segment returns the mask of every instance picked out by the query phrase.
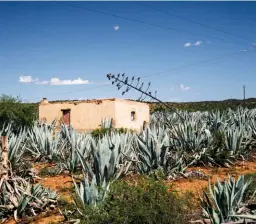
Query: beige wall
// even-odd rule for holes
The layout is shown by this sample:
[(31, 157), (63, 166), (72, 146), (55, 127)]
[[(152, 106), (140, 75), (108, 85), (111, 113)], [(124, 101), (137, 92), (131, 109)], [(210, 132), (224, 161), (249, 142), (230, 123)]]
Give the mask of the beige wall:
[(62, 116), (62, 111), (60, 110), (66, 109), (70, 109), (70, 120), (72, 127), (78, 131), (87, 130), (92, 130), (96, 128), (99, 128), (101, 123), (101, 119), (106, 118), (110, 118), (115, 116), (115, 101), (109, 101), (105, 100), (98, 104), (95, 102), (87, 103), (89, 102), (73, 103), (52, 103), (44, 104), (39, 106), (39, 119), (46, 118), (47, 122), (48, 123), (52, 122), (56, 117), (59, 120)]
[[(89, 102), (61, 102), (55, 103), (47, 102), (46, 100), (41, 102), (39, 106), (39, 120), (46, 119), (46, 123), (51, 123), (56, 117), (59, 121), (62, 116), (62, 109), (70, 109), (70, 121), (73, 128), (78, 131), (83, 131), (92, 130), (100, 127), (101, 119), (108, 118), (114, 118), (114, 126), (118, 128), (122, 127), (127, 128), (133, 129), (140, 130), (143, 124), (143, 121), (149, 122), (149, 107), (147, 104), (130, 101), (126, 100), (119, 99), (97, 100)], [(135, 111), (136, 115), (135, 121), (131, 121), (131, 111)]]
[[(122, 127), (128, 128), (130, 129), (141, 130), (144, 121), (149, 122), (150, 116), (149, 107), (146, 103), (142, 103), (138, 102), (121, 100), (117, 100), (115, 106), (115, 115), (116, 113), (115, 120), (115, 127), (119, 128)], [(135, 119), (133, 122), (131, 119), (131, 112), (135, 110)]]

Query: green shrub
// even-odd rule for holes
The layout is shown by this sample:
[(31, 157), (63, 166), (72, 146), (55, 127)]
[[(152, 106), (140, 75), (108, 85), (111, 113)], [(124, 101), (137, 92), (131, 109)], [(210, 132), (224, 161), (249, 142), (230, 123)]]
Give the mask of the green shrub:
[(91, 132), (91, 133), (94, 138), (98, 137), (102, 137), (110, 132), (112, 130), (109, 128), (98, 128), (94, 130)]
[(20, 127), (31, 127), (33, 124), (34, 120), (36, 120), (37, 116), (37, 108), (36, 104), (23, 103), (21, 99), (18, 97), (16, 97), (5, 95), (4, 94), (0, 96), (0, 127), (2, 127), (5, 123), (5, 125), (11, 122), (13, 123), (12, 128), (15, 130)]
[(112, 132), (118, 133), (121, 134), (129, 132), (134, 133), (132, 132), (136, 132), (134, 130), (125, 128), (121, 127), (123, 128), (98, 128), (92, 131), (91, 133), (93, 137), (103, 137), (103, 136)]
[(131, 185), (123, 181), (118, 181), (112, 184), (108, 195), (104, 203), (96, 207), (88, 206), (82, 209), (84, 215), (81, 221), (85, 224), (138, 224), (136, 223), (145, 224), (171, 224), (177, 223), (182, 224), (188, 223), (188, 214), (191, 210), (189, 202), (192, 197), (187, 195), (179, 196), (175, 191), (168, 192), (167, 186), (161, 181), (154, 181), (147, 179), (143, 179), (137, 186)]

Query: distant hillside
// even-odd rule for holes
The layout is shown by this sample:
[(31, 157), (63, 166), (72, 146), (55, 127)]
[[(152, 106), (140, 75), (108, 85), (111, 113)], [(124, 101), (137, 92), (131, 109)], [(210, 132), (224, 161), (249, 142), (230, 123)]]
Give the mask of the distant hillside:
[[(170, 106), (180, 110), (196, 111), (200, 111), (219, 110), (225, 110), (229, 108), (234, 109), (235, 109), (240, 106), (242, 106), (250, 109), (255, 108), (256, 108), (256, 98), (249, 98), (245, 100), (233, 99), (229, 99), (221, 101), (209, 101), (189, 102), (179, 102), (181, 103), (175, 102), (164, 102)], [(165, 109), (160, 103), (154, 102), (147, 102), (150, 106), (150, 108), (151, 112), (159, 110), (163, 110)]]
[[(188, 102), (164, 102), (170, 106), (179, 110), (198, 111), (220, 110), (225, 110), (229, 108), (234, 109), (235, 109), (239, 106), (242, 106), (250, 109), (255, 108), (256, 108), (256, 98), (249, 98), (244, 100), (236, 99), (228, 99), (220, 101), (208, 101)], [(155, 102), (144, 101), (144, 102), (149, 104), (150, 108), (150, 111), (153, 112), (158, 110), (162, 110), (166, 109), (159, 103)], [(34, 105), (38, 105), (40, 103), (33, 103)], [(133, 101), (137, 101), (138, 100), (128, 99)]]

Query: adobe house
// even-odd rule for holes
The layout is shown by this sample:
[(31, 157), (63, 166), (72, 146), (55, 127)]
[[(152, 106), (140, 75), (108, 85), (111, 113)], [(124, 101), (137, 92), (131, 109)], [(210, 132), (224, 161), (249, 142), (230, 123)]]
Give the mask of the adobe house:
[(90, 131), (94, 129), (99, 128), (101, 124), (101, 120), (106, 118), (108, 119), (113, 118), (113, 126), (116, 128), (122, 128), (120, 127), (136, 130), (138, 131), (142, 129), (143, 125), (149, 123), (150, 116), (149, 107), (146, 103), (137, 102), (128, 100), (113, 98), (113, 99), (70, 101), (49, 101), (45, 98), (39, 103), (39, 119), (44, 122), (51, 123), (54, 119), (58, 118), (58, 125), (62, 122), (68, 125), (71, 124), (74, 129), (78, 131)]

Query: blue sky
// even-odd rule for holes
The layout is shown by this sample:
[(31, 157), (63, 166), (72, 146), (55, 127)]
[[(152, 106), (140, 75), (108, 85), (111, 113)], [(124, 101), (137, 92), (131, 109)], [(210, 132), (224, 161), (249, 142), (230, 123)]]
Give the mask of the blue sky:
[[(157, 90), (159, 98), (166, 101), (184, 101), (221, 100), (229, 98), (242, 98), (242, 86), (246, 84), (246, 97), (256, 97), (256, 2), (142, 2), (143, 6), (132, 2), (74, 2), (70, 3), (44, 2), (0, 2), (0, 72), (1, 76), (0, 93), (19, 95), (26, 101), (39, 101), (42, 97), (46, 97), (50, 100), (65, 99), (80, 99), (122, 97), (121, 93), (106, 79), (106, 73), (124, 73), (128, 76), (148, 76), (141, 79), (146, 82), (151, 81), (152, 91)], [(124, 98), (137, 98), (138, 94), (134, 91), (130, 91)], [(163, 10), (184, 19), (178, 18), (155, 9)], [(96, 12), (97, 11), (118, 15), (116, 17)], [(144, 5), (155, 8), (149, 8)]]

